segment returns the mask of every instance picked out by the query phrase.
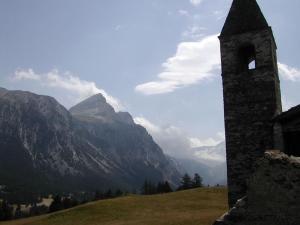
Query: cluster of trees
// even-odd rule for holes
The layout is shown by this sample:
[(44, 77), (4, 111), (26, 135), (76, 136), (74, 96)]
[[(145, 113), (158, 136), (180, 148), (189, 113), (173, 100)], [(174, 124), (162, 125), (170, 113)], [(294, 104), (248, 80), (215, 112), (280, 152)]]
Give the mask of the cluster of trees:
[(187, 174), (184, 175), (181, 179), (181, 184), (178, 188), (177, 190), (185, 190), (195, 188), (203, 187), (203, 181), (202, 177), (198, 174), (194, 174), (194, 178), (193, 179)]
[(35, 203), (28, 206), (28, 211), (25, 212), (21, 210), (21, 205), (19, 204), (16, 205), (15, 208), (5, 200), (2, 200), (0, 203), (0, 221), (2, 221), (14, 219), (18, 219), (32, 216), (41, 215), (47, 213), (48, 213), (48, 207), (41, 205), (39, 206)]
[[(168, 181), (163, 182), (159, 182), (156, 184), (155, 184), (150, 181), (146, 180), (143, 185), (141, 189), (141, 194), (146, 195), (151, 195), (156, 194), (173, 192), (173, 190), (168, 182)], [(198, 174), (196, 173), (192, 179), (188, 174), (186, 174), (181, 178), (180, 186), (175, 190), (177, 191), (190, 189), (195, 188), (203, 187), (203, 181), (202, 177)]]
[(10, 206), (7, 201), (3, 200), (4, 201), (0, 201), (0, 221), (7, 220), (9, 220), (13, 218), (13, 207)]
[[(7, 200), (0, 200), (0, 221), (7, 220), (16, 219), (26, 217), (39, 215), (53, 212), (74, 207), (80, 204), (83, 204), (92, 201), (108, 199), (123, 196), (128, 194), (128, 192), (123, 192), (122, 190), (118, 189), (114, 191), (110, 189), (106, 191), (87, 192), (75, 193), (67, 197), (63, 197), (59, 195), (54, 196), (51, 204), (49, 207), (42, 205), (38, 205), (36, 200), (35, 202), (28, 205), (29, 209), (27, 212), (23, 212), (19, 203), (16, 203), (16, 206), (10, 205)], [(153, 183), (150, 181), (146, 180), (143, 185), (141, 189), (140, 193), (144, 195), (149, 195), (166, 193), (173, 192), (172, 188), (168, 181)], [(194, 188), (202, 187), (203, 185), (201, 176), (196, 173), (192, 179), (187, 173), (181, 179), (180, 186), (176, 190), (176, 191), (189, 189)], [(136, 193), (135, 191), (132, 193)]]
[(104, 192), (97, 190), (95, 193), (95, 195), (93, 200), (98, 201), (96, 200), (101, 200), (114, 198), (119, 197), (125, 195), (129, 194), (127, 193), (129, 192), (123, 192), (122, 190), (118, 189), (115, 191), (110, 190), (112, 189), (108, 189), (108, 190)]
[[(62, 197), (58, 195), (55, 196), (49, 208), (49, 213), (53, 212), (74, 207), (78, 205), (83, 204), (88, 202), (101, 200), (114, 198), (122, 196), (128, 194), (127, 192), (123, 192), (122, 190), (118, 189), (115, 191), (110, 190), (112, 189), (108, 189), (108, 190), (103, 192), (98, 190), (93, 193), (95, 194), (89, 193), (81, 194), (81, 197), (77, 196), (77, 199), (74, 197)], [(76, 200), (78, 199), (82, 199), (80, 200)]]
[(59, 211), (64, 209), (68, 209), (76, 206), (80, 204), (79, 203), (77, 200), (70, 197), (62, 197), (58, 195), (56, 195), (53, 199), (53, 200), (50, 206), (49, 205), (49, 210), (50, 214), (52, 212)]
[(141, 194), (145, 195), (149, 195), (165, 193), (173, 192), (173, 191), (168, 181), (162, 182), (158, 182), (156, 185), (150, 181), (146, 180), (143, 185), (141, 189)]
[(20, 185), (12, 184), (10, 186), (0, 185), (0, 199), (5, 199), (8, 203), (12, 203), (17, 205), (20, 204), (29, 204), (38, 203), (42, 197), (48, 197), (46, 193), (35, 192), (33, 189), (28, 187), (24, 185)]
[(22, 207), (26, 207), (26, 210), (22, 209), (21, 204), (16, 202), (14, 205), (10, 204), (7, 200), (0, 200), (0, 221), (23, 218), (27, 217), (40, 215), (44, 214), (58, 211), (71, 208), (81, 204), (96, 200), (101, 200), (113, 198), (122, 196), (127, 194), (129, 192), (124, 192), (118, 188), (115, 192), (110, 189), (106, 190), (108, 191), (85, 192), (70, 194), (65, 196), (57, 195), (52, 198), (53, 200), (49, 207), (37, 203), (40, 202), (37, 198), (33, 199), (33, 203), (27, 205)]

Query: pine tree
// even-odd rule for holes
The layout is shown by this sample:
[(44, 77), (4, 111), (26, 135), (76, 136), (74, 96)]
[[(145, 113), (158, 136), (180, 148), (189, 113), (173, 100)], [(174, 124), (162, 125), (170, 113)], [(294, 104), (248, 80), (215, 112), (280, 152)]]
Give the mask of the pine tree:
[(148, 191), (149, 189), (148, 181), (146, 180), (145, 180), (141, 189), (141, 194), (146, 195), (150, 192)]
[(119, 189), (117, 189), (115, 193), (115, 196), (118, 197), (119, 197), (123, 195), (123, 192)]
[(109, 199), (114, 197), (111, 189), (109, 189), (105, 192), (104, 197), (107, 199)]
[(73, 207), (71, 198), (65, 197), (64, 199), (63, 197), (62, 204), (64, 209), (67, 209)]
[(152, 182), (145, 180), (145, 181), (142, 187), (141, 193), (145, 195), (149, 195), (156, 194), (157, 192), (157, 188)]
[(19, 204), (17, 204), (17, 207), (15, 211), (14, 219), (17, 219), (22, 218), (21, 205)]
[(10, 206), (6, 200), (3, 200), (0, 204), (0, 220), (8, 220), (12, 219), (13, 215), (13, 210), (11, 206)]
[(193, 184), (190, 176), (186, 173), (182, 178), (181, 182), (181, 186), (177, 189), (181, 190), (185, 190), (189, 189), (193, 187)]
[(155, 184), (154, 184), (151, 182), (149, 182), (149, 195), (157, 194), (157, 190)]
[(96, 190), (94, 198), (95, 201), (100, 200), (104, 198), (104, 194), (98, 190)]
[(156, 192), (159, 193), (164, 193), (164, 183), (162, 182), (158, 182), (156, 189)]
[(164, 193), (168, 193), (173, 192), (173, 191), (168, 181), (166, 181), (163, 186)]
[(63, 209), (63, 205), (61, 199), (62, 198), (58, 195), (56, 195), (53, 200), (53, 201), (50, 206), (49, 208), (49, 212), (53, 212), (58, 211)]
[(202, 181), (203, 181), (201, 176), (197, 173), (194, 175), (193, 182), (193, 188), (203, 187), (203, 185)]

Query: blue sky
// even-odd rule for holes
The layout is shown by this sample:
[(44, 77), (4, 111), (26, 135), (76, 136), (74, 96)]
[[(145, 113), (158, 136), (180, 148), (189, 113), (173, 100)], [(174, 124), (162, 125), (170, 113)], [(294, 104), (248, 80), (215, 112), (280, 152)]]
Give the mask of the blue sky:
[[(0, 86), (10, 89), (19, 89), (52, 96), (68, 108), (88, 96), (101, 92), (117, 110), (129, 111), (137, 122), (145, 126), (167, 153), (180, 156), (187, 154), (190, 146), (212, 145), (222, 141), (224, 134), (222, 92), (218, 43), (217, 36), (221, 29), (231, 4), (231, 0), (91, 0), (25, 0), (0, 0)], [(278, 46), (278, 56), (284, 106), (288, 108), (300, 103), (299, 89), (300, 85), (300, 75), (299, 14), (300, 0), (272, 0), (260, 0), (259, 3), (269, 23), (272, 27)]]

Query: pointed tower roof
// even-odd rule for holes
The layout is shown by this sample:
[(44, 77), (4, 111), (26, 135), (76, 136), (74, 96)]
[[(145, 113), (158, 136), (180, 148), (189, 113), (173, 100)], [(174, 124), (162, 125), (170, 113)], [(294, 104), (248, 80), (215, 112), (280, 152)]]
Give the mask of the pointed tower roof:
[(269, 27), (269, 26), (259, 6), (255, 0), (233, 0), (233, 2), (230, 11), (223, 28), (220, 36), (227, 36), (244, 33), (246, 32), (265, 29)]

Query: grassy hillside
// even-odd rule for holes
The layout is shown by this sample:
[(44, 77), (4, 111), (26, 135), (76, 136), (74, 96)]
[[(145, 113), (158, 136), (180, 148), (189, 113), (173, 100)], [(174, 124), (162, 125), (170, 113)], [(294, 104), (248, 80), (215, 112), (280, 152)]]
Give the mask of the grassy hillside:
[(95, 202), (84, 205), (68, 210), (56, 213), (38, 217), (15, 221), (0, 223), (0, 225), (211, 225), (213, 221), (227, 210), (227, 190), (223, 188), (202, 188), (191, 190), (178, 192), (169, 194), (149, 196), (130, 196), (109, 200)]

